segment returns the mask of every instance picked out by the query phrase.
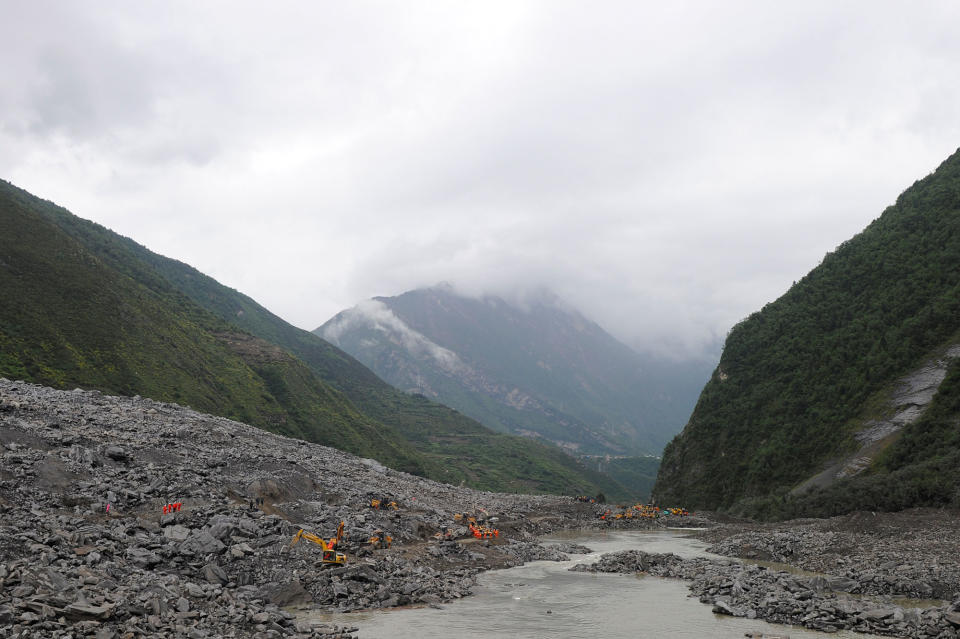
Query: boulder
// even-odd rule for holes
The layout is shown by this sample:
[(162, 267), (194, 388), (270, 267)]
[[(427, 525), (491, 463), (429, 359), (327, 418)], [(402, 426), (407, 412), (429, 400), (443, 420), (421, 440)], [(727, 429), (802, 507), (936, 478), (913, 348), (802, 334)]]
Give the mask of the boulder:
[(960, 627), (960, 612), (951, 611), (947, 611), (943, 613), (943, 618), (955, 627)]
[(132, 563), (143, 568), (149, 568), (158, 564), (163, 560), (155, 553), (146, 549), (137, 547), (131, 547), (126, 550), (125, 557)]
[(115, 461), (124, 462), (129, 459), (129, 455), (125, 449), (119, 446), (112, 445), (106, 447), (103, 452), (109, 458)]
[(881, 621), (893, 617), (896, 611), (895, 609), (877, 608), (867, 610), (862, 613), (863, 618), (870, 621)]
[(163, 534), (166, 539), (173, 541), (181, 542), (187, 540), (189, 537), (191, 532), (189, 528), (181, 525), (171, 525), (173, 526), (168, 526), (163, 529)]
[(269, 584), (258, 591), (259, 597), (269, 602), (281, 607), (309, 604), (313, 602), (313, 598), (298, 579), (293, 579), (282, 584)]
[(94, 605), (84, 602), (78, 602), (69, 605), (64, 608), (64, 616), (71, 620), (78, 621), (87, 619), (106, 620), (113, 616), (114, 607), (107, 605), (100, 606)]
[(204, 555), (212, 553), (218, 553), (225, 548), (224, 544), (207, 530), (194, 531), (187, 540), (180, 545), (180, 553), (187, 555)]
[(215, 563), (207, 563), (202, 569), (203, 576), (209, 583), (222, 585), (227, 583), (229, 579), (227, 575), (219, 565)]

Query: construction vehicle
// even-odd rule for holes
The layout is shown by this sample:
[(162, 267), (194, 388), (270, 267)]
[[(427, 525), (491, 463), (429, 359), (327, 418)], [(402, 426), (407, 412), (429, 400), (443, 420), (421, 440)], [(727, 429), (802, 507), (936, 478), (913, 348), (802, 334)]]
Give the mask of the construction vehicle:
[(651, 519), (655, 519), (659, 517), (661, 513), (660, 508), (655, 506), (642, 504), (638, 504), (632, 507), (638, 512), (638, 516)]
[(390, 548), (392, 543), (392, 537), (386, 534), (381, 530), (375, 530), (374, 535), (369, 538), (368, 542), (373, 549), (379, 549)]
[(381, 507), (385, 509), (399, 510), (399, 507), (396, 501), (385, 502), (385, 499), (372, 499), (370, 505), (371, 508), (376, 509), (380, 509)]
[(454, 521), (459, 524), (463, 524), (465, 523), (469, 526), (474, 526), (478, 525), (477, 519), (473, 516), (468, 513), (454, 513)]
[(327, 565), (344, 565), (346, 561), (346, 555), (335, 551), (337, 544), (341, 541), (343, 536), (344, 522), (341, 522), (337, 529), (336, 536), (332, 538), (328, 541), (320, 537), (301, 528), (295, 535), (290, 544), (291, 548), (298, 543), (301, 537), (322, 547), (321, 563)]

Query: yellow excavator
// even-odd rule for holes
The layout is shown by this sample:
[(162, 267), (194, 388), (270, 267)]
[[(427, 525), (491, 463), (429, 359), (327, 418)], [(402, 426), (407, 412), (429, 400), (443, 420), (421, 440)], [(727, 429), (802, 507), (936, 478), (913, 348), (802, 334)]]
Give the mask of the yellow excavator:
[(476, 526), (478, 523), (476, 518), (468, 513), (454, 513), (454, 521), (458, 524), (464, 524)]
[(374, 535), (369, 538), (368, 542), (372, 549), (387, 549), (391, 547), (392, 543), (392, 537), (388, 535), (382, 530), (379, 529), (374, 532)]
[(340, 565), (344, 565), (346, 561), (346, 555), (335, 551), (337, 544), (342, 540), (344, 527), (343, 520), (338, 527), (336, 535), (328, 541), (320, 537), (301, 528), (294, 536), (290, 544), (291, 548), (298, 543), (301, 537), (316, 544), (322, 548), (322, 553), (321, 560), (322, 564)]

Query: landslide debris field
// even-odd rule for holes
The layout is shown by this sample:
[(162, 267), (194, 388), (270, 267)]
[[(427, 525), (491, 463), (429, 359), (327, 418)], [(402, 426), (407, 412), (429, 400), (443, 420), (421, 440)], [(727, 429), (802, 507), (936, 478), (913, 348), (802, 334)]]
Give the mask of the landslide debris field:
[[(247, 425), (146, 399), (107, 396), (95, 391), (62, 391), (0, 379), (0, 636), (37, 637), (300, 637), (345, 636), (355, 629), (305, 625), (283, 608), (303, 604), (339, 611), (446, 602), (469, 593), (479, 570), (517, 565), (531, 559), (565, 559), (559, 548), (538, 545), (535, 536), (594, 519), (596, 506), (560, 497), (495, 494), (454, 487), (402, 473), (334, 449), (274, 435)], [(347, 540), (337, 548), (349, 555), (346, 567), (318, 567), (321, 548), (303, 539), (291, 549), (290, 542), (300, 528), (330, 539), (341, 520), (346, 523)], [(432, 535), (454, 523), (454, 513), (483, 513), (502, 532), (490, 542), (474, 540), (463, 527), (453, 529), (460, 541), (437, 542)], [(379, 529), (394, 537), (391, 549), (370, 550), (365, 542)], [(373, 498), (397, 502), (399, 510), (370, 508)], [(179, 510), (163, 514), (168, 503), (183, 503)]]
[[(344, 611), (411, 605), (440, 605), (469, 594), (480, 570), (518, 565), (534, 559), (562, 560), (585, 547), (541, 545), (536, 537), (564, 528), (607, 527), (709, 526), (704, 517), (615, 519), (616, 508), (563, 497), (498, 494), (453, 487), (395, 471), (330, 448), (274, 435), (253, 427), (147, 399), (106, 396), (94, 391), (61, 391), (0, 378), (0, 636), (115, 639), (141, 637), (288, 637), (309, 638), (354, 636), (358, 629), (296, 618), (295, 606)], [(960, 567), (957, 562), (960, 520), (954, 512), (923, 510), (894, 514), (862, 513), (826, 520), (803, 520), (778, 524), (720, 523), (696, 533), (712, 543), (712, 552), (744, 559), (689, 559), (631, 551), (609, 554), (581, 571), (644, 573), (688, 579), (693, 593), (717, 612), (833, 631), (844, 628), (893, 636), (960, 638)], [(337, 549), (348, 554), (347, 565), (319, 567), (320, 548), (304, 539), (291, 549), (290, 542), (300, 528), (329, 539), (343, 520), (348, 537)], [(462, 525), (451, 527), (456, 540), (438, 541), (433, 536), (464, 512), (485, 516), (501, 533), (492, 540), (475, 540)], [(370, 549), (366, 541), (380, 530), (395, 540), (390, 549)], [(792, 564), (812, 573), (798, 574), (755, 559)], [(399, 510), (370, 508), (371, 499), (398, 503)], [(943, 600), (916, 603), (902, 597)]]

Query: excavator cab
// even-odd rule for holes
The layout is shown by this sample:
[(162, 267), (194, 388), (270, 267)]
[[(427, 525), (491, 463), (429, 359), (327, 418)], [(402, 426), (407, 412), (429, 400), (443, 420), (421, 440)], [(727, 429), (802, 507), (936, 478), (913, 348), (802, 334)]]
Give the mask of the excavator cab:
[(343, 565), (346, 559), (345, 555), (331, 550), (323, 550), (321, 560), (323, 564), (330, 564)]

